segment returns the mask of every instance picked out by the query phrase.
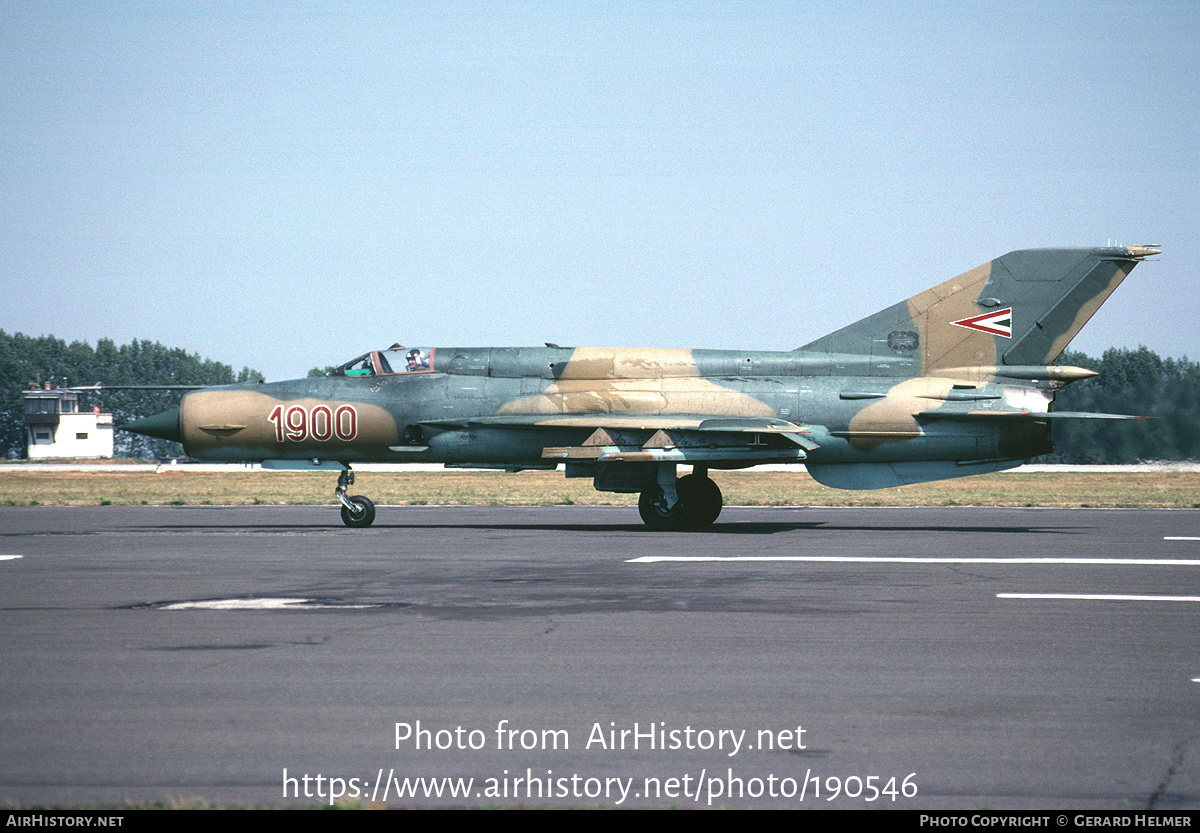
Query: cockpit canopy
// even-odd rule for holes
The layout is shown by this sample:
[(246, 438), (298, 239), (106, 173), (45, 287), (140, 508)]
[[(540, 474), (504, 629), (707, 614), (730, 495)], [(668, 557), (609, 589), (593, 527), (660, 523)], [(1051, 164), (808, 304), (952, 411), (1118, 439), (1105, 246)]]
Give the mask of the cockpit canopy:
[(337, 368), (331, 375), (355, 377), (360, 376), (386, 376), (422, 372), (429, 372), (433, 370), (435, 348), (408, 348), (398, 344), (384, 350), (373, 351), (358, 357)]

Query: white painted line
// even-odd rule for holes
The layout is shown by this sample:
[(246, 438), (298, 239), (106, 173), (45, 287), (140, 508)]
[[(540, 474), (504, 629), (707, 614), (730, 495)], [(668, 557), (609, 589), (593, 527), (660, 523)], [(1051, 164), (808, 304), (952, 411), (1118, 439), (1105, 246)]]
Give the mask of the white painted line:
[(301, 598), (270, 598), (268, 599), (233, 599), (181, 602), (165, 605), (160, 609), (167, 610), (255, 610), (284, 609), (304, 604), (309, 600)]
[(1080, 594), (1058, 593), (996, 593), (997, 598), (1016, 599), (1048, 599), (1071, 600), (1120, 601), (1159, 601), (1182, 602), (1200, 602), (1200, 596), (1143, 595), (1125, 594)]
[(184, 602), (180, 602), (164, 605), (159, 609), (172, 611), (181, 610), (258, 610), (325, 609), (329, 608), (346, 609), (366, 609), (376, 605), (351, 604), (341, 605), (328, 604), (305, 598), (242, 598)]
[(686, 562), (717, 562), (728, 563), (773, 562), (862, 563), (1007, 565), (1011, 564), (1155, 566), (1200, 566), (1200, 559), (1143, 559), (1025, 557), (1015, 558), (961, 557), (898, 557), (858, 556), (797, 556), (645, 556), (627, 559), (626, 563)]
[(1200, 541), (1200, 536), (1164, 536), (1163, 540), (1174, 541)]
[(23, 557), (22, 555), (17, 555), (0, 555), (0, 560), (10, 560), (19, 559)]

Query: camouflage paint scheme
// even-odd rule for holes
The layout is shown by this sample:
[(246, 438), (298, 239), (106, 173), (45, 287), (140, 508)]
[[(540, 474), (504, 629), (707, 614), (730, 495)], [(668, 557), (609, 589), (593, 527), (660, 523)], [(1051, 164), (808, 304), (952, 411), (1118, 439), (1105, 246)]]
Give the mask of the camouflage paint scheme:
[[(190, 457), (211, 461), (262, 461), (272, 467), (332, 467), (345, 470), (359, 462), (429, 462), (514, 470), (563, 466), (567, 477), (591, 477), (597, 489), (642, 493), (641, 515), (654, 528), (685, 529), (708, 526), (720, 511), (720, 495), (706, 471), (768, 463), (803, 463), (819, 482), (841, 488), (875, 488), (1005, 469), (1051, 450), (1050, 419), (1117, 416), (1050, 412), (1056, 389), (1093, 372), (1050, 364), (1136, 264), (1159, 250), (1138, 246), (1014, 251), (791, 352), (606, 348), (392, 348), (363, 355), (324, 378), (206, 388), (186, 394), (178, 408), (124, 428), (181, 441)], [(353, 526), (365, 498), (345, 498), (346, 473), (337, 490), (346, 523)], [(675, 479), (679, 463), (693, 465), (693, 476)]]

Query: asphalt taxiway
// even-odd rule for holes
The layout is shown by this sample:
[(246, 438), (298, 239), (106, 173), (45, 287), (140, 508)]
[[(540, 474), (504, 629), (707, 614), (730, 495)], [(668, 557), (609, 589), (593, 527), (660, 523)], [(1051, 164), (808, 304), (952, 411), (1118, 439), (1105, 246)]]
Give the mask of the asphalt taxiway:
[(704, 533), (649, 533), (629, 507), (381, 507), (373, 528), (346, 530), (332, 507), (0, 507), (0, 664), (0, 803), (69, 805), (197, 798), (239, 805), (319, 804), (331, 795), (394, 806), (687, 806), (1200, 809), (1200, 511), (943, 508), (730, 508)]

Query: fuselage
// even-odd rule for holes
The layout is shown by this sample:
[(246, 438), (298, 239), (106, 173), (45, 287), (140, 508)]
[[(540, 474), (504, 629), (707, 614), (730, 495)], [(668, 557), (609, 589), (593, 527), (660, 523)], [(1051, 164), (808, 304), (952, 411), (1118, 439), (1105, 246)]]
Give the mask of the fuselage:
[(1048, 423), (930, 420), (917, 416), (932, 411), (1046, 412), (1053, 397), (1042, 384), (997, 378), (986, 368), (967, 368), (960, 374), (908, 377), (911, 368), (898, 361), (823, 353), (653, 349), (544, 347), (540, 348), (430, 348), (422, 351), (427, 364), (419, 369), (397, 371), (386, 350), (366, 355), (334, 375), (282, 382), (213, 387), (189, 393), (180, 402), (180, 437), (189, 456), (208, 461), (327, 460), (349, 463), (373, 461), (545, 465), (545, 448), (579, 445), (596, 429), (588, 417), (646, 417), (643, 440), (670, 419), (769, 417), (803, 427), (816, 445), (797, 457), (794, 447), (780, 447), (777, 459), (768, 454), (754, 462), (856, 463), (919, 460), (972, 461), (1023, 458), (1050, 451)]

